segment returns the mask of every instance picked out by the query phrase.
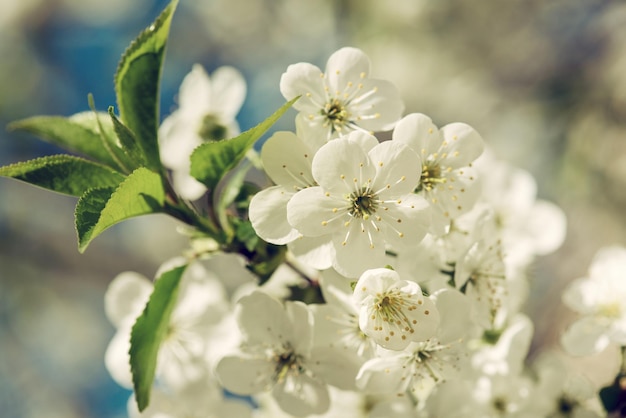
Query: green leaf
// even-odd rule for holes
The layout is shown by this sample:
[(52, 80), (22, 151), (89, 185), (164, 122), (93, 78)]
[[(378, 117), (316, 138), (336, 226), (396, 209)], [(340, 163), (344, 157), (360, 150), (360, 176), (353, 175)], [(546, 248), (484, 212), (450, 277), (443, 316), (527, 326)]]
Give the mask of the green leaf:
[(133, 132), (146, 158), (146, 166), (156, 171), (161, 171), (161, 167), (157, 137), (158, 123), (159, 84), (163, 59), (171, 22), (178, 0), (173, 0), (153, 23), (147, 28), (132, 42), (123, 55), (118, 65), (114, 80), (117, 100), (121, 120), (128, 129)]
[(134, 389), (139, 411), (143, 411), (148, 405), (150, 398), (150, 393), (155, 374), (158, 351), (161, 343), (167, 335), (170, 317), (177, 300), (180, 280), (187, 266), (180, 266), (163, 273), (155, 282), (154, 289), (144, 310), (135, 323), (131, 331), (130, 363)]
[[(27, 132), (37, 136), (46, 141), (59, 146), (71, 152), (86, 156), (114, 168), (120, 168), (113, 157), (109, 153), (104, 143), (106, 139), (102, 137), (94, 112), (88, 111), (79, 113), (69, 117), (55, 116), (38, 116), (16, 121), (9, 124), (7, 129)], [(100, 113), (104, 136), (115, 138), (111, 121), (105, 113)]]
[(263, 134), (289, 109), (298, 98), (295, 98), (285, 104), (263, 122), (238, 136), (234, 138), (217, 142), (204, 143), (195, 149), (191, 156), (191, 175), (206, 186), (209, 190), (213, 191), (224, 175), (234, 167), (244, 158), (246, 153)]
[(112, 225), (133, 217), (159, 212), (163, 210), (165, 195), (160, 175), (145, 168), (138, 168), (125, 179), (113, 193), (106, 197), (105, 189), (97, 189), (88, 191), (82, 196), (77, 205), (75, 214), (79, 245), (79, 251), (84, 252), (90, 242), (97, 236)]
[(94, 188), (115, 187), (124, 180), (124, 176), (108, 167), (79, 157), (67, 155), (54, 155), (0, 167), (0, 176), (9, 177), (60, 193), (79, 197), (89, 189)]
[(119, 140), (122, 147), (129, 158), (133, 168), (146, 165), (146, 160), (142, 150), (137, 141), (134, 134), (120, 121), (114, 113), (112, 105), (109, 109), (109, 113), (114, 129), (116, 135)]

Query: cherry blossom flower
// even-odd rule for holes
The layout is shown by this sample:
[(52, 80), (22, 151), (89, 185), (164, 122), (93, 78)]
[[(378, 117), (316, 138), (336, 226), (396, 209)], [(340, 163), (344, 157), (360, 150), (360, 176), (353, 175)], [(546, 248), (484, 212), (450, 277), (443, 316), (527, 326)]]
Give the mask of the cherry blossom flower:
[(240, 72), (232, 67), (221, 67), (214, 71), (210, 78), (202, 66), (197, 63), (182, 82), (179, 92), (179, 108), (163, 120), (159, 130), (160, 152), (163, 165), (171, 170), (175, 190), (185, 199), (195, 200), (205, 192), (206, 188), (189, 174), (191, 152), (205, 141), (217, 141), (239, 135), (239, 126), (235, 118), (243, 103), (246, 93), (246, 83)]
[(439, 324), (439, 313), (433, 302), (422, 294), (420, 286), (416, 283), (400, 279), (398, 273), (387, 268), (380, 268), (365, 271), (356, 283), (354, 291), (354, 299), (360, 307), (359, 316), (359, 326), (363, 332), (383, 347), (393, 350), (401, 350), (408, 346), (410, 342), (423, 342), (434, 335)]
[(294, 104), (294, 108), (300, 112), (297, 118), (304, 125), (311, 129), (319, 140), (319, 147), (326, 141), (356, 130), (367, 132), (390, 130), (403, 112), (404, 106), (397, 88), (388, 81), (369, 78), (370, 70), (370, 60), (360, 49), (345, 47), (332, 54), (328, 60), (325, 73), (314, 65), (307, 63), (291, 64), (280, 79), (280, 91), (288, 101), (298, 96), (303, 96)]
[(441, 322), (434, 335), (424, 341), (411, 343), (401, 351), (379, 350), (379, 355), (369, 360), (362, 366), (356, 379), (358, 387), (369, 393), (385, 393), (403, 396), (407, 391), (411, 391), (415, 397), (422, 400), (426, 399), (434, 387), (447, 379), (457, 376), (464, 360), (467, 356), (465, 346), (461, 343), (470, 326), (469, 313), (469, 304), (465, 296), (454, 290), (442, 290), (433, 295), (436, 302), (436, 307), (441, 316)]
[(484, 145), (481, 136), (469, 125), (462, 123), (454, 123), (446, 125), (439, 130), (427, 115), (420, 114), (409, 114), (398, 122), (393, 133), (393, 141), (408, 144), (422, 159), (420, 182), (416, 189), (417, 193), (423, 196), (433, 208), (434, 232), (443, 233), (443, 228), (448, 224), (450, 220), (472, 209), (480, 194), (479, 184), (476, 180), (476, 170), (472, 168), (472, 163), (483, 151)]
[(305, 416), (311, 414), (320, 414), (328, 410), (330, 404), (327, 384), (332, 384), (342, 389), (353, 389), (357, 368), (340, 352), (325, 348), (312, 347), (312, 337), (313, 315), (302, 302), (286, 302), (284, 307), (279, 301), (260, 291), (256, 291), (239, 299), (235, 314), (238, 324), (243, 336), (243, 341), (240, 352), (223, 357), (216, 366), (216, 373), (221, 383), (228, 390), (239, 395), (249, 395), (270, 391), (275, 400), (284, 411), (296, 416)]
[(549, 254), (559, 248), (565, 239), (566, 229), (566, 219), (562, 210), (553, 203), (537, 198), (537, 182), (529, 172), (513, 166), (504, 161), (497, 160), (492, 152), (485, 152), (476, 162), (475, 167), (480, 174), (480, 181), (482, 185), (481, 202), (485, 203), (494, 212), (497, 229), (502, 240), (506, 255), (507, 264), (520, 268), (524, 268), (533, 261), (536, 256)]
[(430, 219), (428, 205), (423, 198), (411, 193), (417, 185), (420, 173), (414, 168), (420, 166), (419, 157), (405, 145), (388, 141), (379, 144), (373, 136), (358, 131), (324, 145), (316, 154), (312, 163), (312, 176), (319, 185), (298, 191), (287, 203), (287, 218), (290, 224), (305, 237), (319, 237), (333, 244), (333, 267), (345, 277), (357, 277), (366, 269), (384, 266), (386, 246), (392, 246), (397, 252), (416, 246), (424, 238)]
[(588, 277), (576, 280), (569, 285), (563, 294), (563, 301), (571, 309), (584, 315), (568, 328), (562, 337), (562, 342), (567, 351), (575, 355), (589, 355), (603, 351), (611, 341), (621, 346), (626, 345), (626, 282), (624, 278), (626, 274), (626, 248), (619, 246), (601, 248), (595, 256), (590, 267)]

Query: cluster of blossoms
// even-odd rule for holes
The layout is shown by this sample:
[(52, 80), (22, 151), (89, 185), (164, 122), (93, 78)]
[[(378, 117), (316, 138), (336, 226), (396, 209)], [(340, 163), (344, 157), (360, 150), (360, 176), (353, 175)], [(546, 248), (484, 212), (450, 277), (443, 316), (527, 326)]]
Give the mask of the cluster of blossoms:
[[(438, 128), (428, 116), (417, 113), (405, 115), (400, 93), (391, 83), (371, 77), (369, 58), (357, 48), (342, 48), (331, 56), (324, 71), (307, 62), (289, 66), (280, 81), (280, 89), (287, 101), (300, 96), (296, 103), (296, 132), (277, 132), (265, 142), (259, 155), (265, 172), (273, 184), (256, 193), (249, 203), (248, 217), (257, 235), (268, 243), (288, 247), (287, 261), (266, 284), (258, 285), (237, 257), (213, 252), (192, 262), (185, 275), (157, 363), (157, 382), (149, 407), (141, 413), (129, 402), (132, 417), (279, 417), (284, 416), (405, 417), (594, 417), (597, 391), (583, 377), (568, 373), (557, 355), (546, 352), (532, 365), (525, 363), (533, 334), (533, 322), (520, 311), (528, 293), (528, 267), (537, 257), (558, 249), (565, 236), (565, 218), (558, 206), (536, 199), (536, 184), (529, 174), (491, 156), (478, 132), (465, 123), (452, 123)], [(196, 199), (205, 191), (189, 177), (189, 153), (204, 140), (217, 141), (239, 132), (235, 119), (245, 95), (245, 83), (235, 69), (221, 68), (210, 78), (196, 66), (180, 87), (180, 109), (164, 120), (160, 131), (163, 163), (172, 170), (177, 191), (187, 199)], [(625, 286), (620, 282), (626, 271), (626, 249), (612, 248), (599, 253), (588, 278), (573, 283), (564, 295), (566, 304), (585, 315), (563, 335), (565, 346), (576, 355), (600, 351), (610, 342), (626, 345)], [(146, 279), (127, 272), (115, 278), (107, 294), (107, 313), (119, 330), (107, 351), (106, 364), (117, 382), (131, 388), (128, 354), (130, 329), (149, 295), (152, 284)], [(313, 304), (294, 300), (293, 286), (322, 291)], [(219, 276), (242, 275), (242, 286), (226, 291)], [(391, 140), (380, 142), (373, 133), (392, 130)]]

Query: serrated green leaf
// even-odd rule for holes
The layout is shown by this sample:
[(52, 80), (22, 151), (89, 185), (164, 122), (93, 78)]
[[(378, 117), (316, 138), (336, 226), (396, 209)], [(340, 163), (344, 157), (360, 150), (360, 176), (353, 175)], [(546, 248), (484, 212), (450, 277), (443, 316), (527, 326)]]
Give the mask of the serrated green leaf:
[(178, 0), (173, 0), (153, 23), (147, 28), (132, 42), (123, 55), (118, 65), (114, 80), (117, 100), (121, 120), (134, 135), (146, 158), (146, 166), (156, 171), (160, 171), (161, 167), (157, 137), (158, 125), (159, 84), (163, 59), (171, 22)]
[(112, 105), (109, 109), (109, 115), (113, 124), (115, 133), (120, 142), (121, 146), (129, 157), (133, 169), (146, 165), (146, 160), (143, 151), (139, 145), (135, 136), (117, 117), (114, 113)]
[[(90, 242), (97, 236), (112, 225), (133, 217), (161, 212), (164, 206), (165, 194), (160, 175), (145, 168), (138, 168), (125, 179), (110, 196), (103, 206), (102, 201), (105, 196), (103, 192), (88, 191), (80, 199), (76, 209), (76, 227), (78, 235), (79, 251), (84, 252)], [(92, 214), (101, 207), (98, 217)]]
[(148, 405), (150, 398), (150, 393), (155, 374), (158, 353), (160, 345), (166, 336), (168, 331), (170, 317), (177, 300), (179, 283), (187, 266), (180, 266), (163, 273), (155, 282), (154, 289), (144, 310), (135, 323), (131, 332), (130, 363), (136, 400), (140, 411), (144, 410)]
[(68, 155), (54, 155), (0, 167), (0, 176), (12, 178), (26, 182), (36, 186), (60, 193), (78, 197), (82, 195), (89, 189), (94, 188), (115, 187), (124, 180), (124, 176), (108, 167), (79, 157)]
[(273, 114), (261, 123), (238, 136), (234, 138), (217, 142), (204, 143), (195, 149), (191, 156), (191, 175), (206, 186), (209, 190), (213, 191), (224, 175), (239, 163), (244, 157), (246, 153), (254, 144), (293, 104), (299, 98), (296, 98), (286, 103)]
[[(86, 111), (68, 117), (56, 116), (38, 116), (16, 121), (9, 124), (7, 129), (27, 132), (37, 136), (46, 141), (59, 146), (67, 150), (93, 159), (116, 169), (120, 168), (114, 159), (109, 153), (103, 141), (94, 112)], [(100, 113), (105, 136), (115, 137), (113, 126), (106, 113)]]

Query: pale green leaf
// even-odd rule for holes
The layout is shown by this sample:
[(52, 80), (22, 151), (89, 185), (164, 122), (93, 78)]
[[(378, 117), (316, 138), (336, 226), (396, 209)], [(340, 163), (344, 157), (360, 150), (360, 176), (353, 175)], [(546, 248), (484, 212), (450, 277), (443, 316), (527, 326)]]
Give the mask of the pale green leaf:
[[(100, 188), (100, 192), (88, 191), (80, 199), (76, 209), (76, 226), (79, 244), (79, 251), (84, 252), (90, 242), (98, 235), (111, 226), (122, 221), (130, 218), (148, 214), (162, 212), (164, 204), (165, 195), (160, 175), (145, 168), (138, 168), (125, 179), (110, 196), (103, 206), (101, 201), (106, 197)], [(92, 214), (100, 208), (100, 213), (97, 217)]]
[(40, 187), (60, 193), (79, 197), (89, 189), (94, 188), (115, 187), (123, 181), (125, 177), (121, 174), (108, 167), (79, 157), (68, 155), (54, 155), (0, 167), (0, 176), (13, 178)]
[(131, 334), (130, 363), (136, 400), (140, 411), (144, 410), (148, 405), (150, 398), (150, 394), (155, 374), (159, 348), (168, 331), (171, 314), (176, 304), (180, 280), (187, 266), (180, 266), (163, 273), (155, 282), (154, 289), (144, 310), (133, 326)]
[(117, 100), (121, 120), (128, 129), (133, 133), (146, 158), (146, 166), (156, 171), (160, 171), (161, 167), (157, 137), (159, 118), (159, 85), (162, 65), (172, 17), (179, 0), (173, 0), (164, 10), (157, 19), (134, 40), (127, 49), (120, 60), (114, 80)]
[(269, 117), (258, 125), (234, 138), (222, 141), (205, 143), (196, 148), (191, 156), (191, 175), (206, 186), (209, 190), (213, 191), (225, 174), (233, 168), (244, 158), (246, 153), (254, 144), (292, 105), (299, 98), (295, 98), (285, 104)]

